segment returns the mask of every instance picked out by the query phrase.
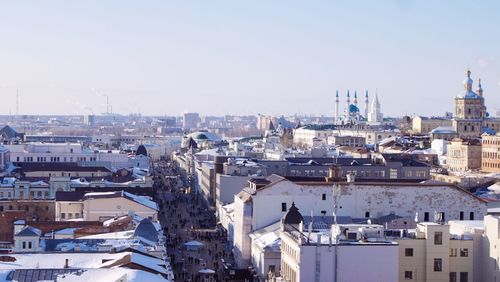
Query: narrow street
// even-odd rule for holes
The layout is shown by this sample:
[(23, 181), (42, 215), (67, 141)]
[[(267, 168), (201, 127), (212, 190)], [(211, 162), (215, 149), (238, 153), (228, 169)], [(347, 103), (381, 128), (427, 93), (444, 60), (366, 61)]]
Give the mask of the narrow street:
[(160, 207), (159, 217), (161, 225), (167, 238), (167, 248), (175, 275), (175, 281), (225, 281), (222, 262), (229, 254), (226, 241), (226, 234), (216, 227), (216, 219), (214, 213), (209, 210), (202, 199), (198, 199), (194, 193), (186, 192), (188, 185), (187, 180), (179, 178), (175, 167), (165, 164), (155, 167), (155, 188), (157, 200)]

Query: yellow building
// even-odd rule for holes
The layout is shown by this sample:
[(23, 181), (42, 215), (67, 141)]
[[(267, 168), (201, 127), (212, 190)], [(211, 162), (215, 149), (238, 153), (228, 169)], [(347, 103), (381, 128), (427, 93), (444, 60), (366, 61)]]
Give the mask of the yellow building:
[(500, 173), (500, 135), (499, 132), (495, 135), (482, 134), (482, 171), (489, 173)]
[(453, 281), (473, 281), (474, 255), (474, 243), (471, 237), (457, 236), (450, 234), (450, 226), (430, 222), (418, 223), (415, 235), (402, 238), (397, 238), (396, 241), (399, 245), (399, 281), (425, 281), (430, 282)]
[(451, 141), (447, 148), (447, 154), (446, 165), (450, 171), (464, 171), (477, 169), (481, 169), (481, 143), (477, 139), (464, 140), (457, 138)]
[(61, 221), (76, 219), (82, 219), (85, 221), (104, 221), (116, 217), (134, 214), (155, 221), (159, 218), (157, 214), (159, 209), (157, 203), (146, 198), (122, 191), (115, 192), (94, 192), (82, 194), (75, 192), (68, 192), (65, 194), (59, 194), (56, 198), (56, 220)]
[(430, 133), (433, 129), (440, 127), (451, 127), (452, 125), (452, 120), (444, 118), (434, 117), (427, 118), (429, 117), (427, 117), (417, 116), (413, 118), (412, 123), (412, 130), (414, 134), (426, 134)]

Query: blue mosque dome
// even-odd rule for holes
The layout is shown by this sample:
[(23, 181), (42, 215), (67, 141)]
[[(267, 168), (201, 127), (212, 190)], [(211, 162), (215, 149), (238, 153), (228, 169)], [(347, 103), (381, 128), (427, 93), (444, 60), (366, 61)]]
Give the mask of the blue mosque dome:
[(357, 113), (359, 112), (359, 108), (355, 105), (354, 104), (350, 104), (349, 107), (349, 112), (352, 113)]

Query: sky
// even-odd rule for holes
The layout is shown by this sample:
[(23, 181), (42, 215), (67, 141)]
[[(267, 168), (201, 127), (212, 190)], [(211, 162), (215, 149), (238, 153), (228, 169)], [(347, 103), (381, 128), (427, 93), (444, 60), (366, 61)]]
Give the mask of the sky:
[(454, 98), (463, 88), (462, 84), (467, 68), (471, 69), (476, 89), (477, 77), (481, 77), (488, 111), (494, 115), (500, 108), (500, 35), (500, 1), (412, 1), (408, 0), (366, 1), (296, 1), (292, 0), (216, 1), (112, 1), (40, 1), (29, 1), (0, 1), (0, 96), (2, 100), (1, 114), (16, 114), (16, 93), (19, 93), (19, 114), (100, 114), (106, 111), (106, 95), (115, 113), (126, 114), (139, 112), (146, 115), (179, 115), (185, 112), (199, 112), (204, 115), (247, 114), (300, 115), (333, 115), (335, 90), (339, 90), (343, 109), (346, 91), (373, 94), (377, 91), (384, 116), (417, 115), (441, 115), (454, 109)]

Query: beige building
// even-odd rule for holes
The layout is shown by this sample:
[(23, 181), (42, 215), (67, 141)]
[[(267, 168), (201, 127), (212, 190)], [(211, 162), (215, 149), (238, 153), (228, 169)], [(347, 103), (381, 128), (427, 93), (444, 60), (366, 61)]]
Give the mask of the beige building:
[(482, 134), (482, 163), (481, 167), (483, 172), (492, 173), (500, 173), (500, 132), (495, 135)]
[(451, 171), (464, 171), (477, 169), (481, 169), (481, 145), (479, 140), (472, 139), (470, 140), (464, 140), (457, 138), (453, 139), (447, 147), (447, 157), (446, 161), (448, 169)]
[(415, 235), (396, 239), (399, 246), (399, 281), (425, 281), (429, 282), (452, 281), (456, 282), (463, 281), (473, 281), (474, 269), (474, 241), (468, 237), (450, 235), (450, 225), (443, 225), (431, 222), (418, 223)]
[(433, 129), (440, 127), (451, 127), (452, 125), (452, 120), (444, 118), (434, 117), (427, 117), (417, 116), (413, 118), (412, 123), (412, 130), (414, 134), (426, 134), (430, 133)]
[(485, 234), (484, 234), (481, 247), (484, 255), (483, 255), (481, 263), (481, 271), (483, 275), (483, 281), (500, 281), (500, 246), (500, 217), (488, 215), (484, 217)]
[(156, 203), (146, 198), (122, 191), (116, 192), (97, 192), (87, 193), (82, 196), (73, 198), (66, 196), (66, 199), (56, 199), (56, 220), (69, 220), (81, 218), (85, 221), (104, 221), (111, 218), (131, 214), (136, 214), (144, 218), (148, 218), (154, 221), (158, 220), (157, 214), (159, 209)]

